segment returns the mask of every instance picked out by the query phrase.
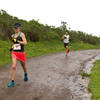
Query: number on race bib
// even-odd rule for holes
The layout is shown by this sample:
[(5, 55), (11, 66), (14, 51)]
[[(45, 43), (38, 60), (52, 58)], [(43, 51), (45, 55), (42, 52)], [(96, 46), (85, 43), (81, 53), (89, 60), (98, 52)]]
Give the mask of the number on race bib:
[(21, 45), (19, 44), (14, 44), (14, 50), (21, 50)]

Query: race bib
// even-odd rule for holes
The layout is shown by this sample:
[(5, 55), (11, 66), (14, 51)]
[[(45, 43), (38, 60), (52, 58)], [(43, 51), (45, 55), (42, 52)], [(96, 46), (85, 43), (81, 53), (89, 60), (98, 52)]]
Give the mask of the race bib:
[(14, 44), (14, 50), (21, 50), (21, 45), (19, 44)]

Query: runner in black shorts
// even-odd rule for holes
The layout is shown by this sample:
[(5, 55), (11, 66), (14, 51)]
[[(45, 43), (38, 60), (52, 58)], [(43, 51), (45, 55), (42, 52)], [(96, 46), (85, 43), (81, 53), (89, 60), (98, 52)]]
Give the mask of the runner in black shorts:
[(69, 35), (67, 31), (66, 34), (62, 36), (62, 38), (64, 41), (64, 46), (66, 50), (66, 57), (69, 51), (68, 47), (69, 43), (70, 36)]
[(64, 43), (64, 46), (65, 48), (68, 47), (69, 43)]

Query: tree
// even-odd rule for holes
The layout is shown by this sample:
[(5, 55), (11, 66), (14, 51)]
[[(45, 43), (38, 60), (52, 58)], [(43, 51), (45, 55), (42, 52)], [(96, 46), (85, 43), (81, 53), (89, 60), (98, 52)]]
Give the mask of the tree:
[(65, 32), (67, 31), (67, 24), (68, 26), (67, 22), (62, 21), (61, 24), (60, 29)]
[(0, 14), (3, 15), (8, 13), (4, 10), (0, 10)]

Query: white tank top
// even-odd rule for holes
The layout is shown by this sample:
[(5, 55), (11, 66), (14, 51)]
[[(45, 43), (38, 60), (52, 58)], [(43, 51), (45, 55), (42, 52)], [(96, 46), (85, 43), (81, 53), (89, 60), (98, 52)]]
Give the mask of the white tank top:
[(69, 43), (69, 35), (64, 35), (64, 43)]

